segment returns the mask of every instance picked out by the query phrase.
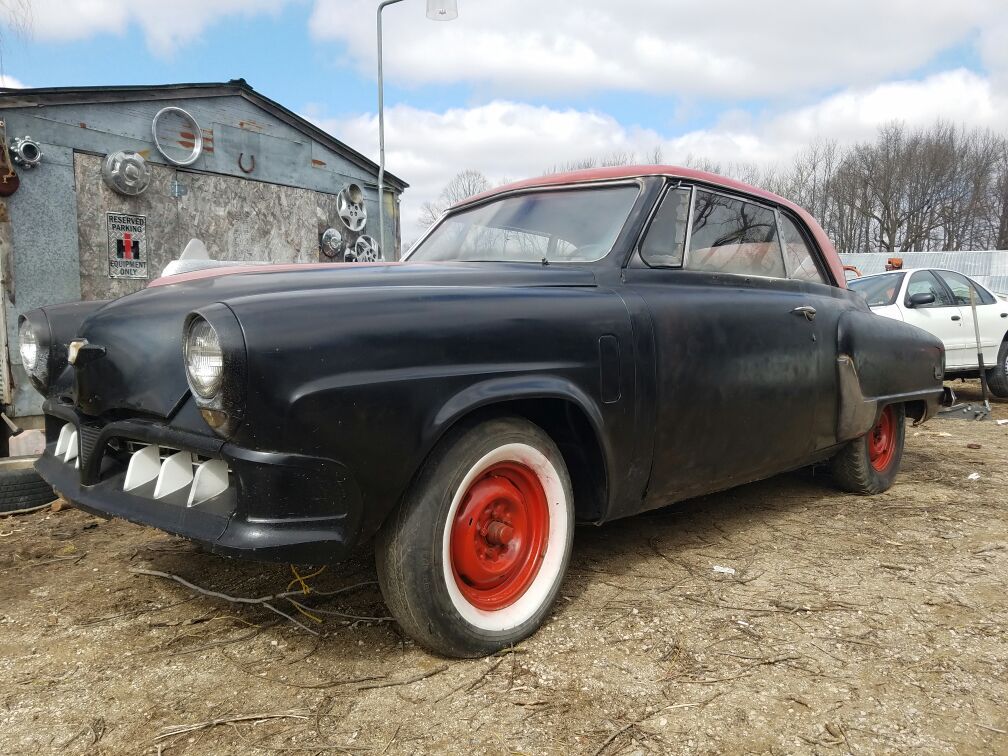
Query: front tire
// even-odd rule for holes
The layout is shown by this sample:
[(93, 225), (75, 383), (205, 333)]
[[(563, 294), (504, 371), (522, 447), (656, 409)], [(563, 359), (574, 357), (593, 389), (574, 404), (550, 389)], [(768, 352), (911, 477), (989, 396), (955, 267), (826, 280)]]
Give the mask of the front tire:
[(422, 645), (445, 656), (474, 657), (489, 654), (528, 637), (539, 627), (557, 595), (570, 558), (574, 521), (573, 498), (569, 475), (558, 447), (542, 429), (521, 418), (500, 418), (452, 432), (433, 451), (396, 512), (386, 521), (376, 541), (376, 562), (380, 586), (387, 605), (404, 631)]
[(872, 495), (884, 492), (892, 486), (900, 467), (905, 439), (905, 407), (901, 403), (884, 407), (875, 426), (864, 436), (851, 440), (831, 461), (831, 470), (834, 481), (841, 489), (855, 494)]
[(999, 350), (997, 360), (997, 364), (987, 372), (987, 381), (988, 387), (993, 394), (1000, 398), (1008, 398), (1008, 337), (1002, 343)]

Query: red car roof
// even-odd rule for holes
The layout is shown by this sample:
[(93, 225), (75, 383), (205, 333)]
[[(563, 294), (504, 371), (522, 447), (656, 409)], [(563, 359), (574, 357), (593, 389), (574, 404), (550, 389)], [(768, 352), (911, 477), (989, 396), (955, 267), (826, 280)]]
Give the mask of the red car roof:
[(786, 199), (766, 190), (751, 186), (739, 181), (704, 171), (671, 165), (637, 165), (599, 168), (554, 174), (513, 182), (470, 197), (456, 204), (453, 209), (515, 190), (652, 176), (661, 176), (698, 182), (747, 194), (790, 209), (805, 222), (826, 259), (835, 282), (842, 287), (846, 286), (843, 266), (832, 243), (814, 218), (803, 208)]

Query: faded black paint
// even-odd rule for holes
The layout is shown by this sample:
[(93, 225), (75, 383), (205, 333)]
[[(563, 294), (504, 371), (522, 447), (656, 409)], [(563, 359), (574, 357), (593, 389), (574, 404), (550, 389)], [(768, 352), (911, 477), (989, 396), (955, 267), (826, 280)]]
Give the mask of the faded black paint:
[[(872, 315), (860, 294), (826, 284), (643, 267), (629, 257), (661, 183), (650, 179), (610, 257), (585, 265), (500, 263), (406, 264), (228, 275), (151, 288), (91, 311), (46, 308), (60, 334), (74, 333), (108, 349), (105, 357), (75, 371), (67, 367), (50, 390), (49, 411), (71, 418), (146, 425), (167, 446), (196, 433), (219, 445), (239, 484), (225, 530), (197, 513), (181, 521), (155, 512), (158, 505), (116, 492), (109, 482), (122, 468), (96, 466), (93, 486), (83, 486), (48, 453), (38, 467), (65, 495), (89, 508), (144, 522), (208, 542), (218, 551), (291, 561), (328, 561), (372, 535), (401, 498), (429, 451), (450, 427), (484, 407), (525, 398), (562, 400), (582, 413), (604, 457), (604, 521), (771, 475), (829, 456), (844, 439), (837, 431), (847, 401), (878, 410), (889, 401), (919, 401), (929, 413), (940, 396), (941, 343), (917, 328)], [(182, 324), (189, 312), (219, 302), (237, 317), (244, 343), (223, 343), (245, 367), (245, 420), (223, 444), (201, 421), (187, 387), (182, 359)], [(840, 391), (838, 358), (849, 354), (859, 380), (854, 394)], [(812, 322), (791, 312), (804, 304), (817, 308)]]

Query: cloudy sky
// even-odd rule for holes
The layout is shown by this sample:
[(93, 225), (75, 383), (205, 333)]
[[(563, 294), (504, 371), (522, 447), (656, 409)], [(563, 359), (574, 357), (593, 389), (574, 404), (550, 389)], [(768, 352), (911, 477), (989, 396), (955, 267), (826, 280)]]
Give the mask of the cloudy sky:
[[(586, 156), (625, 152), (644, 154), (660, 146), (667, 163), (693, 158), (766, 163), (785, 161), (803, 145), (820, 136), (849, 141), (870, 137), (879, 124), (897, 118), (915, 125), (943, 117), (965, 125), (1008, 131), (1008, 9), (1006, 0), (806, 0), (681, 2), (677, 0), (460, 0), (460, 18), (451, 22), (427, 21), (423, 0), (406, 0), (384, 12), (388, 167), (411, 184), (403, 207), (406, 238), (421, 207), (459, 170), (475, 167), (494, 181), (539, 174), (554, 165)], [(0, 0), (0, 8), (32, 9), (27, 29), (5, 29), (0, 40), (0, 71), (8, 85), (43, 86), (218, 81), (242, 76), (260, 91), (312, 119), (355, 148), (376, 157), (374, 0)]]

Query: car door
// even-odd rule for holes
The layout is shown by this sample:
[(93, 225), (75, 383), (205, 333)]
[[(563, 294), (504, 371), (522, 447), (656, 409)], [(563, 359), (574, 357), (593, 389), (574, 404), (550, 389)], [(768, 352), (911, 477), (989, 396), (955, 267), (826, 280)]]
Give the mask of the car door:
[(964, 331), (964, 359), (972, 365), (977, 363), (976, 354), (976, 332), (973, 321), (973, 309), (970, 302), (970, 288), (975, 291), (976, 316), (985, 367), (989, 367), (996, 363), (1000, 346), (1008, 329), (1008, 306), (1003, 302), (999, 305), (996, 299), (983, 287), (957, 272), (935, 269), (934, 273), (946, 284), (963, 315)]
[(624, 274), (625, 283), (643, 299), (650, 311), (653, 331), (657, 393), (652, 470), (645, 505), (652, 507), (770, 475), (802, 462), (812, 451), (816, 395), (821, 389), (814, 321), (806, 318), (811, 299), (798, 281), (787, 280), (772, 208), (704, 189), (679, 186), (670, 188), (653, 216), (632, 262)]
[(800, 219), (789, 211), (779, 209), (777, 213), (779, 234), (788, 276), (803, 294), (815, 312), (813, 322), (813, 339), (818, 371), (815, 388), (805, 393), (805, 401), (815, 402), (812, 432), (815, 450), (820, 450), (834, 445), (837, 440), (837, 415), (839, 407), (839, 391), (837, 373), (839, 322), (844, 312), (860, 305), (861, 295), (833, 284), (826, 260), (811, 234)]
[[(969, 359), (968, 343), (965, 338), (966, 331), (963, 327), (963, 315), (961, 309), (954, 303), (950, 290), (929, 270), (919, 270), (912, 273), (908, 278), (901, 302), (901, 308), (906, 322), (928, 331), (942, 340), (946, 351), (946, 369), (958, 368), (975, 364), (976, 360), (974, 345), (972, 359)], [(911, 302), (911, 296), (919, 293), (931, 293), (935, 298), (933, 303), (914, 306)]]

